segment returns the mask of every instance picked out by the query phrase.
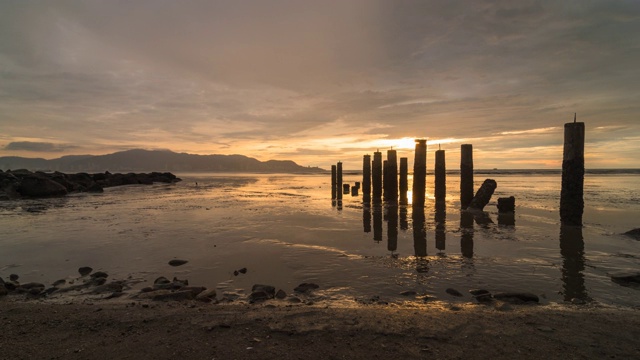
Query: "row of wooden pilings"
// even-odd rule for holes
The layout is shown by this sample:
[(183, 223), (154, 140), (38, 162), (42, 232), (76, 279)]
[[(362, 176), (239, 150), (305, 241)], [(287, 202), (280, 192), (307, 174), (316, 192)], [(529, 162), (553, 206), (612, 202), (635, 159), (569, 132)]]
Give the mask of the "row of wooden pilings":
[[(408, 158), (404, 157), (399, 158), (399, 168), (396, 150), (390, 149), (387, 153), (387, 159), (383, 160), (381, 151), (374, 152), (372, 161), (370, 155), (363, 155), (363, 173), (362, 188), (363, 202), (377, 204), (383, 201), (392, 204), (408, 205)], [(416, 142), (413, 173), (412, 201), (414, 205), (424, 205), (426, 196), (427, 152), (427, 144), (425, 139), (417, 139)], [(461, 159), (461, 205), (465, 209), (474, 197), (473, 178), (473, 166), (472, 145), (463, 143)], [(435, 155), (435, 199), (444, 199), (446, 195), (446, 177), (445, 150), (436, 150)], [(341, 200), (343, 195), (349, 193), (347, 185), (343, 185), (343, 174), (342, 163), (338, 161), (337, 165), (332, 165), (332, 199)]]
[[(560, 216), (562, 225), (581, 226), (584, 204), (583, 195), (584, 173), (584, 144), (585, 128), (583, 122), (577, 122), (574, 116), (574, 122), (564, 124), (564, 148), (562, 170), (562, 185), (560, 207)], [(383, 161), (381, 151), (374, 152), (372, 161), (370, 155), (363, 155), (363, 178), (362, 182), (363, 202), (379, 204), (384, 200), (387, 204), (408, 204), (408, 159), (404, 157), (400, 158), (399, 174), (397, 151), (390, 148), (387, 152), (387, 160)], [(474, 196), (473, 148), (471, 144), (462, 144), (460, 163), (460, 208), (474, 207), (474, 197), (482, 202), (480, 209), (488, 202), (495, 187), (495, 181), (488, 178), (483, 186), (489, 181), (494, 182), (487, 198), (482, 199), (482, 186)], [(427, 139), (416, 139), (414, 158), (412, 197), (413, 206), (424, 205), (426, 188)], [(446, 197), (446, 170), (444, 150), (436, 150), (435, 155), (435, 197), (437, 203)], [(343, 186), (343, 175), (342, 162), (332, 165), (332, 199), (342, 200), (342, 195), (349, 192), (348, 184)], [(499, 199), (498, 205), (499, 209), (501, 200), (507, 200), (505, 205), (513, 210), (515, 206), (512, 198)], [(352, 194), (356, 196), (360, 186), (358, 182)]]

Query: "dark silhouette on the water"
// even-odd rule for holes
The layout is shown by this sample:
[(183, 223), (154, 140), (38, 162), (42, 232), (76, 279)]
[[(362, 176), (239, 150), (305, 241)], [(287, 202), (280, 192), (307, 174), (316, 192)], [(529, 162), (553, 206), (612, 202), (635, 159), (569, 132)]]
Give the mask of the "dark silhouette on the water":
[(585, 124), (582, 122), (576, 122), (576, 116), (574, 113), (574, 123), (565, 123), (564, 128), (564, 144), (562, 170), (562, 184), (560, 204), (560, 214), (562, 225), (581, 226), (584, 207), (583, 191), (584, 181), (584, 150)]
[(585, 301), (589, 299), (585, 285), (584, 272), (585, 267), (584, 246), (583, 236), (581, 227), (571, 226), (561, 226), (560, 233), (560, 247), (562, 258), (562, 271), (563, 295), (565, 301), (571, 301), (574, 299), (584, 300)]

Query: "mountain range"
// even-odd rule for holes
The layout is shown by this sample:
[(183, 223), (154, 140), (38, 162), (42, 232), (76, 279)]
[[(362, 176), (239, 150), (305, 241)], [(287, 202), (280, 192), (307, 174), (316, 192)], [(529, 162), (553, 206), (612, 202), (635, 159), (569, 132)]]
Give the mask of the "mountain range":
[(242, 172), (275, 173), (279, 172), (290, 173), (314, 173), (326, 171), (317, 167), (303, 167), (290, 160), (276, 160), (262, 161), (242, 155), (199, 155), (175, 152), (164, 150), (151, 150), (135, 149), (104, 155), (72, 155), (53, 159), (14, 157), (0, 157), (0, 169), (4, 170), (13, 169), (23, 169), (49, 171), (74, 172), (102, 172), (106, 171), (115, 172), (165, 171), (180, 172)]

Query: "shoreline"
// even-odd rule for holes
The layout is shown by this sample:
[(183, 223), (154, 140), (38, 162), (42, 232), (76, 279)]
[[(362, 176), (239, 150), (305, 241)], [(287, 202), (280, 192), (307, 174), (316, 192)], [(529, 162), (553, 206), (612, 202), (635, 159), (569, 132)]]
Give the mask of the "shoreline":
[(544, 358), (555, 359), (578, 358), (594, 359), (607, 358), (637, 358), (640, 354), (640, 311), (622, 308), (549, 304), (534, 305), (498, 306), (478, 304), (458, 304), (450, 306), (440, 302), (417, 306), (377, 305), (359, 305), (347, 307), (330, 303), (276, 305), (273, 300), (257, 304), (209, 304), (196, 301), (162, 302), (120, 300), (66, 304), (55, 304), (39, 301), (17, 301), (5, 297), (0, 300), (0, 315), (3, 325), (0, 335), (0, 353), (7, 359), (47, 358), (108, 359), (158, 359), (181, 358), (204, 359), (340, 359), (374, 359), (435, 357), (439, 359), (498, 358)]

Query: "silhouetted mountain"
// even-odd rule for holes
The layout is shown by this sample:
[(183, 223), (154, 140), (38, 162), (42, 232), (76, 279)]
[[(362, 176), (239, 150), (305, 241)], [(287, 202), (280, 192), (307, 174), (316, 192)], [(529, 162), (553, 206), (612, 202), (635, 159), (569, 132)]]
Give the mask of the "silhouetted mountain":
[(183, 153), (177, 153), (169, 151), (155, 151), (136, 149), (97, 156), (87, 155), (69, 156), (48, 160), (40, 158), (0, 157), (0, 170), (25, 168), (31, 170), (40, 170), (99, 172), (107, 171), (114, 172), (166, 171), (179, 172), (261, 172), (270, 173), (275, 172), (304, 173), (323, 172), (324, 170), (318, 168), (303, 167), (290, 160), (281, 161), (271, 160), (263, 162), (256, 159), (241, 155), (198, 155)]

